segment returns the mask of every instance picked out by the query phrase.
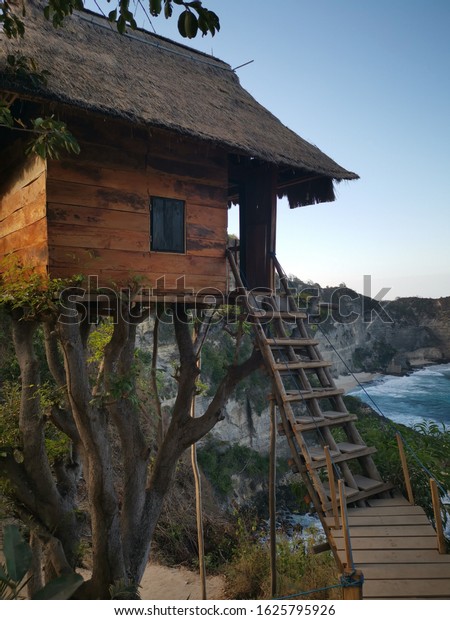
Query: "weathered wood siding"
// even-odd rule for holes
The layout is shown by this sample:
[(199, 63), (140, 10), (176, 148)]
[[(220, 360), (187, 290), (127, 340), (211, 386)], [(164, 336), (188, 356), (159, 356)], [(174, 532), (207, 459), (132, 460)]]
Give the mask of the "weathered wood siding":
[[(170, 289), (177, 287), (198, 290), (209, 286), (225, 291), (226, 273), (225, 253), (227, 222), (227, 160), (224, 152), (187, 139), (182, 139), (161, 131), (135, 131), (120, 123), (101, 121), (91, 128), (71, 120), (71, 128), (80, 141), (81, 151), (80, 156), (49, 162), (47, 188), (48, 195), (49, 257), (50, 272), (56, 276), (66, 277), (77, 273), (98, 276), (101, 284), (106, 286), (112, 282), (126, 284), (135, 276), (140, 276), (144, 285), (154, 287), (158, 279), (165, 278), (164, 287)], [(168, 197), (185, 201), (186, 235), (186, 254), (150, 252), (150, 196)]]
[(24, 146), (21, 142), (13, 147), (2, 152), (0, 156), (1, 173), (0, 178), (0, 259), (10, 254), (14, 253), (20, 260), (24, 264), (36, 267), (42, 272), (46, 272), (48, 261), (47, 238), (46, 203), (46, 162), (37, 156), (24, 158)]

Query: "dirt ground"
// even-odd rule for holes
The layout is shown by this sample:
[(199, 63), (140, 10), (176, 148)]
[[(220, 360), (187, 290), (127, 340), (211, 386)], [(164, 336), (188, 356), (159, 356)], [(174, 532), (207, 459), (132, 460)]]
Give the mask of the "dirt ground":
[[(143, 600), (201, 600), (201, 587), (199, 574), (182, 567), (171, 568), (155, 564), (149, 564), (146, 570), (141, 584), (140, 595)], [(208, 600), (221, 600), (225, 599), (224, 588), (224, 579), (220, 576), (207, 577), (207, 596)]]

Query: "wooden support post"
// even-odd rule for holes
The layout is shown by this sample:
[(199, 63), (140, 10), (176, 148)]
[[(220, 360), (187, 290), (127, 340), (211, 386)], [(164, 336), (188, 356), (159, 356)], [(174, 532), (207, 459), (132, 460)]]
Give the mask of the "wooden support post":
[(396, 432), (396, 436), (402, 467), (408, 498), (409, 503), (414, 506), (414, 496), (412, 488), (406, 456), (402, 439), (400, 433)]
[(357, 570), (350, 575), (346, 574), (342, 577), (346, 585), (342, 588), (343, 592), (343, 600), (363, 600), (362, 592), (363, 580), (363, 575), (361, 571)]
[(344, 481), (340, 478), (338, 482), (339, 491), (341, 514), (341, 518), (344, 535), (345, 552), (346, 558), (345, 564), (347, 570), (353, 570), (353, 561), (352, 554), (350, 537), (347, 518), (347, 509), (345, 493)]
[(335, 480), (333, 466), (330, 453), (329, 446), (324, 446), (324, 451), (326, 460), (329, 485), (331, 492), (331, 499), (334, 522), (335, 529), (340, 529), (340, 523), (339, 518), (337, 497), (336, 493)]
[(270, 566), (271, 588), (271, 594), (272, 598), (277, 597), (276, 550), (276, 428), (276, 420), (275, 401), (273, 397), (270, 400), (270, 450), (269, 473), (269, 511), (270, 533)]
[(435, 523), (437, 536), (438, 550), (440, 554), (446, 554), (446, 541), (445, 539), (442, 521), (440, 499), (437, 485), (436, 480), (430, 477), (430, 483), (432, 499), (433, 506), (435, 519)]

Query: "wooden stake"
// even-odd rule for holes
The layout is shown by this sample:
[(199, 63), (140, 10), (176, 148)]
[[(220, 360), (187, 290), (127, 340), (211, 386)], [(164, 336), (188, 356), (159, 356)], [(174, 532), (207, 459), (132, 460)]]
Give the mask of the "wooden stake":
[[(204, 545), (203, 513), (202, 506), (202, 495), (200, 471), (198, 465), (196, 444), (194, 443), (191, 447), (191, 463), (194, 477), (196, 504), (196, 519), (197, 527), (198, 547), (199, 567), (201, 586), (202, 600), (207, 600), (206, 579), (206, 571)], [(195, 405), (196, 397), (194, 393), (191, 404), (191, 417), (195, 418)], [(200, 354), (196, 365), (200, 368)]]
[(430, 478), (430, 483), (432, 499), (433, 506), (435, 519), (435, 523), (437, 536), (438, 550), (440, 554), (446, 554), (446, 542), (444, 534), (443, 527), (441, 512), (440, 499), (437, 485), (436, 481), (432, 478)]
[[(363, 598), (362, 594), (363, 578), (362, 571), (357, 570), (352, 573), (351, 577), (352, 585), (346, 585), (343, 589), (343, 600), (362, 600)], [(349, 579), (349, 575), (344, 575), (345, 579)]]
[(407, 492), (408, 500), (411, 505), (414, 505), (414, 496), (412, 488), (411, 483), (407, 461), (403, 443), (400, 433), (397, 432), (396, 435), (397, 442), (400, 456), (403, 473)]
[(351, 546), (350, 537), (347, 518), (347, 509), (345, 493), (344, 481), (340, 478), (338, 482), (339, 491), (341, 514), (341, 518), (344, 535), (345, 550), (346, 558), (346, 570), (353, 570), (353, 562)]
[(336, 492), (334, 472), (333, 466), (330, 453), (329, 446), (324, 446), (324, 450), (326, 459), (327, 469), (329, 484), (331, 492), (331, 500), (334, 519), (335, 529), (340, 529), (340, 523), (339, 518), (337, 497)]
[(276, 423), (275, 402), (272, 397), (270, 400), (270, 449), (269, 472), (269, 511), (270, 533), (270, 565), (271, 587), (271, 594), (272, 598), (277, 597), (276, 550)]

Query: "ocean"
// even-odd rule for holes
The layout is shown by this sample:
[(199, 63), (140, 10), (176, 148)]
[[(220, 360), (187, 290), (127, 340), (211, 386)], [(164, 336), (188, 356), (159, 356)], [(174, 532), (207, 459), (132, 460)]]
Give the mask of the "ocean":
[(372, 382), (365, 383), (360, 387), (355, 388), (348, 393), (358, 398), (394, 421), (411, 427), (424, 420), (436, 422), (450, 428), (450, 364), (428, 366), (401, 377), (388, 375), (382, 377)]

